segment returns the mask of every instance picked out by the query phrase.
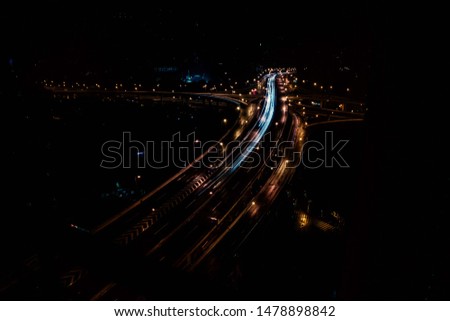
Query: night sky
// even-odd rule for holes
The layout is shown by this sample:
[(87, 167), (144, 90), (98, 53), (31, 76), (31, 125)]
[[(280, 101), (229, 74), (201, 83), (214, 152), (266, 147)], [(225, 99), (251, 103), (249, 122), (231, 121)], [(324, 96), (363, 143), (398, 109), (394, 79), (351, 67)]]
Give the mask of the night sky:
[(277, 7), (231, 5), (231, 3), (159, 8), (147, 8), (147, 4), (105, 5), (62, 5), (55, 2), (47, 2), (33, 8), (16, 6), (10, 9), (2, 10), (3, 54), (19, 68), (39, 78), (47, 76), (56, 78), (74, 76), (78, 77), (89, 72), (124, 75), (162, 65), (183, 65), (198, 61), (206, 65), (226, 63), (239, 68), (246, 67), (253, 68), (259, 64), (270, 65), (313, 66), (326, 66), (329, 70), (350, 64), (361, 73), (367, 73), (370, 62), (374, 31), (374, 23), (370, 5), (366, 3), (351, 4), (299, 3), (297, 9)]

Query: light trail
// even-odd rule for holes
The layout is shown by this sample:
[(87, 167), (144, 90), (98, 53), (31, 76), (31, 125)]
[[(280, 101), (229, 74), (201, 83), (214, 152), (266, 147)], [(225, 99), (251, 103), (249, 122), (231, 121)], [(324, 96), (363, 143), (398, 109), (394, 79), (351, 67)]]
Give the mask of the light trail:
[[(228, 176), (236, 171), (245, 160), (254, 150), (266, 133), (272, 121), (275, 112), (276, 98), (276, 80), (277, 74), (273, 74), (275, 73), (264, 76), (267, 77), (266, 93), (260, 116), (252, 128), (242, 140), (238, 148), (237, 149), (240, 153), (236, 160), (232, 160), (231, 167), (225, 166), (212, 181), (208, 185), (215, 189), (221, 185)], [(233, 157), (232, 153), (225, 158), (223, 163), (227, 165), (227, 159)], [(205, 188), (200, 194), (204, 193), (206, 190)]]

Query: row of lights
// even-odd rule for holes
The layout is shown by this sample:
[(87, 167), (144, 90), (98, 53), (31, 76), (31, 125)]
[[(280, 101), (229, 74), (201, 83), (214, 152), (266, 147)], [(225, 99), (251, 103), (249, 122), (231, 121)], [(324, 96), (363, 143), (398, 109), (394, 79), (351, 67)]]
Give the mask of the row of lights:
[[(74, 84), (69, 85), (64, 81), (60, 84), (53, 81), (53, 80), (48, 81), (44, 80), (40, 83), (46, 87), (55, 88), (69, 88), (73, 89), (80, 88), (81, 90), (96, 89), (101, 89), (108, 90), (108, 87), (102, 87), (99, 83), (95, 83), (93, 86), (89, 86), (84, 83), (75, 82)], [(224, 86), (224, 82), (217, 85), (211, 85), (209, 88), (210, 91), (217, 91), (220, 87), (220, 91), (229, 92), (229, 91), (233, 94), (239, 94), (240, 98), (243, 93), (238, 92), (236, 87), (238, 84), (238, 82), (234, 80), (234, 84), (230, 84), (229, 87)], [(127, 93), (127, 89), (124, 89), (124, 83), (115, 83), (112, 89), (118, 90), (122, 90)], [(134, 83), (132, 89), (136, 91), (142, 90), (142, 84)], [(253, 95), (257, 93), (257, 88), (252, 88), (248, 93), (249, 95)], [(156, 84), (156, 88), (152, 88), (152, 91), (155, 92), (160, 89), (160, 84)], [(208, 89), (208, 85), (206, 83), (203, 87), (205, 90)], [(250, 80), (246, 80), (244, 84), (250, 84)], [(254, 77), (253, 82), (255, 82), (258, 80)], [(178, 87), (183, 88), (182, 83)], [(245, 101), (243, 98), (240, 100)], [(186, 84), (183, 85), (186, 87)], [(174, 90), (171, 91), (174, 92)]]

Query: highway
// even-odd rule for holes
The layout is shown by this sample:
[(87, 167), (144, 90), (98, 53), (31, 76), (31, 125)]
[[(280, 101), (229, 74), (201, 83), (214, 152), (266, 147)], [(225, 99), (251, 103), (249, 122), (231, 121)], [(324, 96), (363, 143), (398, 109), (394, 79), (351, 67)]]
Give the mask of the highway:
[[(241, 101), (234, 100), (240, 113), (239, 119), (224, 135), (219, 142), (212, 146), (192, 163), (138, 201), (101, 224), (92, 233), (94, 238), (100, 240), (104, 244), (110, 244), (122, 253), (124, 251), (136, 258), (145, 258), (150, 262), (158, 262), (179, 271), (193, 272), (206, 263), (211, 255), (232, 256), (246, 240), (253, 230), (269, 211), (271, 206), (284, 187), (294, 175), (295, 167), (289, 165), (293, 158), (293, 152), (301, 149), (304, 126), (299, 116), (288, 111), (285, 97), (280, 96), (284, 74), (280, 73), (270, 73), (263, 78), (265, 84), (264, 97), (261, 101), (243, 105)], [(91, 292), (96, 286), (87, 282), (86, 286), (94, 299), (101, 299), (116, 286), (117, 280), (113, 279), (108, 283)], [(225, 156), (218, 162), (217, 158), (217, 151), (223, 151)], [(274, 148), (273, 142), (289, 142)], [(226, 150), (229, 142), (233, 142), (231, 150)]]
[[(246, 124), (251, 124), (255, 114), (249, 112), (245, 113), (239, 106), (243, 105), (242, 101), (235, 99), (220, 96), (220, 100), (224, 99), (235, 104), (240, 110), (240, 121), (235, 123), (223, 136), (217, 143), (209, 147), (206, 152), (197, 157), (193, 162), (168, 179), (159, 186), (136, 202), (107, 220), (93, 230), (93, 234), (108, 238), (120, 233), (115, 239), (116, 243), (125, 246), (136, 239), (162, 218), (167, 216), (172, 209), (179, 205), (191, 195), (193, 191), (199, 189), (205, 181), (213, 175), (218, 169), (214, 163), (207, 160), (213, 157), (222, 149), (221, 143), (223, 144), (240, 137), (238, 133), (242, 133), (248, 125)], [(256, 110), (256, 106), (252, 104), (248, 107), (248, 111)], [(129, 226), (128, 230), (122, 231), (123, 226)]]
[[(274, 113), (275, 81), (274, 74), (268, 86), (268, 94), (262, 108), (252, 105), (248, 106), (247, 116), (242, 110), (240, 120), (233, 126), (216, 145), (210, 147), (207, 152), (198, 157), (194, 162), (128, 208), (113, 217), (95, 229), (93, 233), (108, 237), (115, 237), (115, 242), (123, 246), (127, 245), (135, 240), (152, 226), (163, 219), (171, 221), (162, 227), (169, 230), (172, 225), (178, 225), (178, 219), (185, 220), (183, 216), (176, 212), (173, 216), (174, 209), (190, 203), (200, 195), (206, 192), (211, 193), (232, 173), (237, 169), (256, 146), (266, 132)], [(229, 153), (220, 167), (213, 162), (209, 162), (209, 158), (215, 157), (224, 145), (233, 140), (240, 143), (235, 153)], [(233, 158), (232, 167), (224, 166), (229, 163), (229, 158)], [(123, 226), (131, 226), (126, 230), (122, 232)], [(159, 227), (157, 235), (163, 233)], [(202, 167), (192, 165), (201, 163)], [(119, 235), (115, 234), (120, 231)]]
[[(269, 159), (277, 158), (275, 149), (270, 153), (266, 155), (260, 152), (260, 162), (250, 168), (242, 168), (242, 165), (252, 153), (256, 151), (264, 135), (271, 129), (272, 136), (277, 141), (285, 140), (295, 142), (300, 130), (300, 121), (298, 117), (288, 117), (285, 105), (275, 113), (277, 104), (276, 85), (276, 75), (271, 75), (267, 80), (266, 95), (258, 119), (244, 138), (240, 151), (232, 165), (224, 168), (206, 182), (203, 189), (197, 191), (193, 194), (194, 199), (182, 213), (187, 216), (184, 221), (147, 251), (146, 255), (156, 256), (159, 261), (167, 261), (177, 267), (191, 271), (199, 265), (233, 229), (239, 228), (242, 238), (234, 241), (242, 242), (261, 217), (273, 202), (283, 186), (293, 174), (293, 169), (287, 168), (286, 163), (290, 156), (286, 154), (282, 157), (278, 157), (276, 167), (268, 167)], [(280, 122), (272, 122), (276, 114), (280, 118)]]

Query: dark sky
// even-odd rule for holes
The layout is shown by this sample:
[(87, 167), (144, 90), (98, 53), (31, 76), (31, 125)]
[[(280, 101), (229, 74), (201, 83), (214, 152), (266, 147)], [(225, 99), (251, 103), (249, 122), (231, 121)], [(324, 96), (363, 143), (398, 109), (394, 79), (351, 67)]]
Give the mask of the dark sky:
[(314, 2), (296, 4), (297, 8), (282, 7), (246, 6), (215, 2), (202, 6), (167, 6), (163, 8), (146, 8), (150, 5), (124, 3), (120, 5), (106, 4), (98, 5), (75, 3), (46, 2), (32, 5), (7, 7), (1, 12), (3, 48), (6, 59), (13, 58), (16, 63), (28, 67), (36, 63), (42, 68), (57, 71), (75, 69), (114, 68), (122, 64), (150, 65), (161, 64), (181, 64), (197, 56), (205, 62), (233, 61), (239, 64), (253, 63), (300, 64), (306, 61), (328, 59), (326, 55), (333, 55), (343, 50), (348, 52), (348, 58), (356, 60), (353, 56), (361, 54), (366, 60), (373, 33), (373, 14), (369, 5), (364, 1), (353, 4)]

